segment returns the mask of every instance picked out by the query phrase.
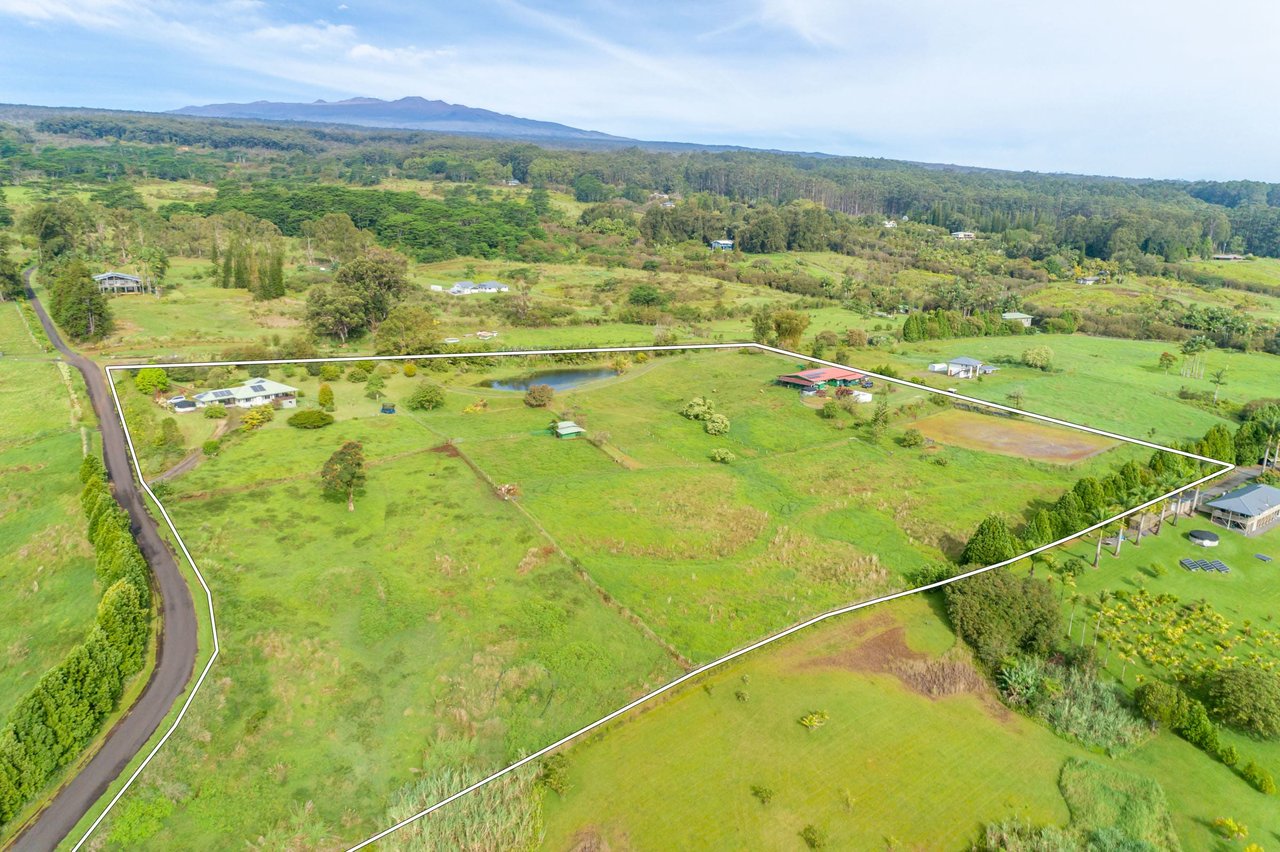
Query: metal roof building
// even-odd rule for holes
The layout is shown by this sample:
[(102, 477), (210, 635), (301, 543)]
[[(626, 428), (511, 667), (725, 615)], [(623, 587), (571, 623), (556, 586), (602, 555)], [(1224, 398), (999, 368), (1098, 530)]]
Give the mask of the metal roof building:
[(1254, 483), (1235, 490), (1205, 504), (1210, 510), (1211, 522), (1252, 535), (1265, 531), (1280, 522), (1280, 489), (1264, 484)]

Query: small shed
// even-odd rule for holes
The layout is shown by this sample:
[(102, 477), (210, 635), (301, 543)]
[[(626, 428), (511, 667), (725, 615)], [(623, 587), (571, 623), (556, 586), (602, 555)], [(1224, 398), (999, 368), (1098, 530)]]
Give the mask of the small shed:
[(586, 434), (586, 430), (581, 427), (573, 421), (560, 421), (555, 424), (553, 431), (555, 437), (562, 439), (573, 439), (581, 437)]

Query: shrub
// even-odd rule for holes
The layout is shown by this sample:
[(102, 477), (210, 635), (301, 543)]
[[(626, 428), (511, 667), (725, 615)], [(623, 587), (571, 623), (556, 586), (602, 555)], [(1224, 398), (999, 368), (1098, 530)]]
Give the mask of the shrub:
[(712, 414), (704, 420), (704, 430), (708, 435), (718, 436), (726, 434), (730, 428), (730, 422), (727, 417), (721, 414)]
[(1193, 699), (1187, 698), (1187, 710), (1184, 717), (1173, 729), (1176, 733), (1193, 745), (1212, 754), (1217, 754), (1219, 747), (1217, 727), (1211, 721), (1203, 704)]
[(274, 419), (274, 409), (269, 405), (261, 405), (253, 408), (246, 412), (241, 419), (241, 424), (240, 428), (245, 431), (252, 431), (258, 429)]
[(1266, 738), (1280, 737), (1280, 672), (1267, 671), (1255, 665), (1246, 664), (1235, 667), (1220, 669), (1208, 678), (1206, 693), (1213, 715), (1226, 724), (1255, 736)]
[(898, 440), (898, 443), (905, 448), (916, 448), (924, 445), (924, 437), (918, 429), (908, 428)]
[(1052, 370), (1054, 355), (1052, 349), (1047, 346), (1036, 346), (1028, 349), (1023, 352), (1021, 357), (1023, 364), (1029, 367), (1041, 370), (1046, 372)]
[(1052, 648), (1054, 641), (1060, 634), (1060, 612), (1057, 599), (1047, 583), (1031, 577), (1016, 577), (1007, 570), (997, 569), (946, 586), (946, 605), (948, 614), (958, 633), (970, 645), (985, 664), (994, 667), (1002, 660), (1021, 652), (1041, 656)]
[(1189, 711), (1189, 700), (1178, 687), (1159, 681), (1148, 681), (1137, 687), (1134, 694), (1135, 704), (1140, 714), (1148, 721), (1175, 730), (1183, 724)]
[(203, 455), (210, 457), (217, 455), (221, 447), (220, 441), (216, 439), (205, 440), (202, 446)]
[(369, 377), (368, 372), (359, 367), (353, 367), (346, 375), (347, 381), (354, 383), (362, 383), (367, 381)]
[(1240, 771), (1242, 777), (1253, 787), (1265, 795), (1274, 795), (1277, 788), (1272, 774), (1254, 761), (1250, 761)]
[(303, 429), (318, 429), (332, 424), (335, 420), (332, 414), (316, 409), (306, 409), (295, 413), (288, 418), (287, 422), (291, 427)]
[(169, 378), (164, 368), (154, 367), (147, 367), (138, 370), (134, 377), (134, 383), (137, 390), (142, 393), (150, 396), (169, 389)]
[(800, 831), (800, 836), (809, 849), (821, 849), (826, 847), (828, 842), (826, 833), (812, 824), (808, 824)]
[(815, 711), (811, 711), (802, 716), (798, 721), (800, 725), (811, 731), (824, 726), (829, 719), (829, 715), (826, 711), (819, 710)]
[(402, 370), (404, 376), (410, 378), (416, 376), (417, 366), (415, 362), (411, 361), (405, 361)]
[(554, 400), (554, 390), (550, 385), (544, 384), (534, 384), (529, 387), (524, 396), (524, 402), (527, 406), (535, 408), (545, 408)]
[(558, 794), (564, 795), (569, 788), (568, 779), (568, 772), (569, 762), (566, 755), (558, 753), (545, 758), (536, 780), (540, 784)]
[(225, 406), (220, 404), (211, 404), (203, 407), (203, 416), (207, 419), (220, 419), (227, 417), (227, 410)]
[(839, 403), (833, 399), (828, 399), (818, 411), (819, 416), (825, 419), (834, 419), (839, 415), (840, 409)]
[(329, 381), (334, 381), (342, 377), (342, 368), (339, 363), (328, 362), (321, 365), (319, 371), (319, 376), (322, 380)]
[(1240, 757), (1238, 749), (1233, 745), (1226, 745), (1221, 747), (1217, 755), (1219, 760), (1225, 765), (1229, 767), (1234, 767), (1239, 761)]
[(443, 406), (445, 399), (444, 391), (440, 386), (423, 382), (412, 391), (405, 403), (408, 408), (421, 411), (433, 410)]
[(714, 415), (715, 409), (713, 401), (703, 397), (695, 397), (690, 402), (685, 405), (681, 411), (681, 415), (689, 419), (703, 421)]
[(331, 387), (328, 383), (322, 383), (318, 390), (317, 401), (321, 408), (326, 411), (333, 411), (335, 404), (334, 394)]
[(1242, 840), (1248, 838), (1248, 828), (1244, 825), (1231, 818), (1221, 817), (1214, 820), (1213, 825), (1214, 830), (1222, 837), (1229, 840)]
[(736, 455), (727, 449), (716, 449), (711, 452), (710, 459), (715, 462), (723, 464), (728, 464), (736, 460)]
[(751, 794), (763, 805), (768, 805), (774, 796), (774, 792), (770, 787), (759, 785), (752, 785), (750, 789)]

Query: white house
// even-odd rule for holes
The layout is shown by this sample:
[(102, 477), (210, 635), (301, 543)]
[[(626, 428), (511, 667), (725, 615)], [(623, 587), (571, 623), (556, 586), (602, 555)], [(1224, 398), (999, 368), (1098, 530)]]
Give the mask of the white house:
[(444, 292), (444, 287), (438, 284), (434, 284), (429, 287), (430, 291), (435, 292)]
[(895, 220), (889, 219), (885, 219), (883, 222), (883, 228), (896, 228), (898, 224)]
[(196, 406), (201, 408), (213, 404), (250, 408), (263, 405), (273, 405), (278, 403), (282, 408), (295, 408), (297, 389), (270, 379), (263, 378), (249, 380), (240, 386), (224, 389), (219, 389), (196, 394), (194, 400)]
[(990, 374), (996, 371), (996, 367), (984, 364), (979, 360), (962, 355), (947, 362), (946, 372), (949, 377), (964, 378), (972, 378), (982, 375)]
[(718, 239), (710, 241), (710, 249), (717, 251), (732, 251), (734, 247), (734, 241), (727, 239)]
[(954, 240), (965, 241), (976, 240), (976, 234), (972, 232), (964, 231), (951, 232), (951, 236)]
[(97, 284), (100, 292), (116, 294), (129, 293), (140, 293), (147, 292), (150, 288), (140, 277), (114, 271), (110, 271), (92, 276)]
[(1034, 316), (1019, 312), (1011, 311), (1002, 313), (1002, 319), (1006, 321), (1014, 321), (1018, 322), (1025, 327), (1030, 327), (1034, 318)]
[(464, 281), (456, 282), (447, 292), (453, 295), (468, 295), (476, 293), (486, 293), (509, 292), (509, 286), (493, 280), (480, 284), (476, 284), (470, 281)]

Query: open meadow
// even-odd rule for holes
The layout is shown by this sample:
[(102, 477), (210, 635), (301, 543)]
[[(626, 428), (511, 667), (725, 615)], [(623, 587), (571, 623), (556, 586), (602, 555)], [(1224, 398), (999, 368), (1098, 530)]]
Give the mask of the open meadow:
[[(214, 452), (163, 483), (162, 498), (212, 586), (225, 646), (218, 680), (198, 696), (191, 716), (111, 818), (105, 835), (111, 847), (168, 847), (179, 837), (244, 838), (246, 842), (335, 846), (374, 832), (395, 803), (425, 806), (457, 782), (525, 755), (702, 662), (818, 612), (908, 586), (916, 572), (953, 557), (982, 517), (1052, 501), (1080, 475), (1100, 472), (1148, 452), (1106, 441), (1073, 463), (986, 451), (957, 440), (908, 449), (896, 441), (919, 417), (941, 415), (916, 392), (885, 393), (887, 433), (877, 441), (869, 432), (875, 404), (851, 405), (829, 418), (772, 379), (799, 366), (777, 356), (730, 351), (579, 364), (533, 359), (425, 362), (411, 378), (399, 365), (344, 365), (327, 379), (292, 364), (271, 369), (271, 376), (299, 389), (299, 410), (314, 411), (324, 383), (333, 391), (333, 425), (312, 430), (290, 428), (286, 408), (258, 430), (229, 429)], [(322, 498), (318, 474), (330, 454), (349, 439), (362, 442), (368, 477), (354, 508)], [(490, 385), (527, 385), (543, 380), (562, 385), (546, 408), (527, 405), (521, 393)], [(730, 426), (724, 434), (707, 434), (711, 421), (680, 414), (694, 397), (705, 397)], [(125, 380), (119, 384), (126, 410), (163, 412)], [(421, 411), (408, 405), (415, 389), (441, 386), (443, 405)], [(558, 441), (548, 430), (553, 420), (573, 420), (587, 431), (584, 439)], [(1023, 422), (986, 416), (988, 433), (1027, 429)], [(200, 434), (211, 422), (198, 413), (174, 415)], [(582, 384), (566, 383), (565, 370), (588, 370)], [(397, 403), (395, 415), (377, 414), (384, 400)]]
[(23, 612), (23, 618), (0, 618), (0, 719), (4, 718), (23, 694), (78, 641), (94, 622), (99, 591), (95, 587), (94, 563), (77, 497), (81, 486), (78, 475), (83, 445), (82, 426), (92, 426), (92, 416), (78, 374), (62, 368), (43, 352), (43, 334), (34, 340), (15, 303), (0, 303), (0, 474), (0, 594), (13, 612)]

